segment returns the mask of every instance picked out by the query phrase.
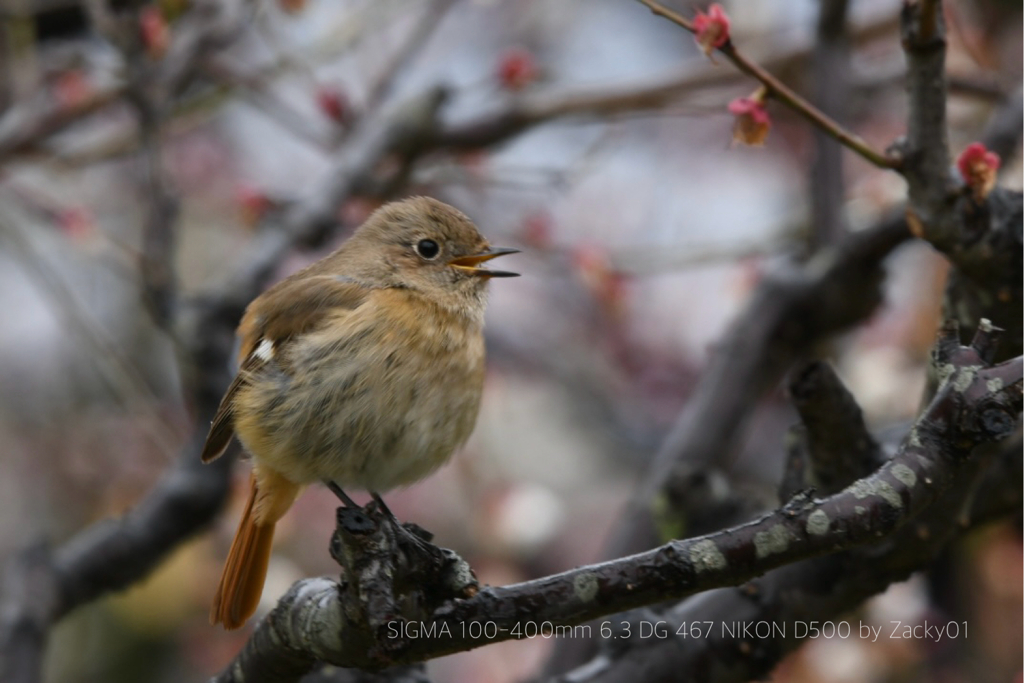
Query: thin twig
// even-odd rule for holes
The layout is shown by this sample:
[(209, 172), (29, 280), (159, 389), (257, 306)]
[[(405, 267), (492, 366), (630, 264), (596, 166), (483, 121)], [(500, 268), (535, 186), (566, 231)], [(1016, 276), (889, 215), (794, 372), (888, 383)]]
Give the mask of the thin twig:
[(241, 96), (251, 104), (298, 138), (310, 144), (319, 151), (328, 152), (334, 146), (327, 136), (319, 133), (307, 118), (274, 92), (259, 74), (250, 74), (230, 63), (227, 58), (219, 56), (208, 60), (201, 67), (204, 73), (221, 85), (232, 91), (240, 91)]
[(937, 28), (937, 13), (939, 10), (939, 4), (938, 0), (920, 0), (920, 30), (919, 35), (922, 42), (930, 42), (935, 35)]
[[(730, 41), (719, 48), (719, 52), (731, 61), (741, 71), (761, 82), (768, 91), (771, 96), (793, 109), (836, 140), (879, 168), (896, 169), (900, 168), (900, 160), (877, 151), (861, 138), (843, 127), (815, 107), (763, 68), (740, 53)], [(692, 22), (652, 0), (638, 0), (656, 14), (670, 20), (693, 33), (695, 29)]]
[(173, 337), (172, 323), (177, 294), (177, 281), (173, 263), (176, 242), (174, 226), (178, 213), (178, 199), (169, 189), (163, 168), (161, 150), (161, 123), (159, 111), (140, 83), (135, 81), (129, 89), (128, 98), (133, 105), (137, 115), (140, 146), (138, 162), (142, 168), (138, 180), (139, 189), (146, 206), (146, 217), (142, 229), (142, 246), (139, 264), (139, 277), (142, 298), (155, 324)]
[(378, 75), (369, 90), (364, 109), (368, 111), (377, 109), (391, 94), (398, 78), (415, 57), (420, 53), (449, 11), (455, 4), (457, 0), (432, 0), (423, 11), (421, 19), (398, 51), (393, 55), (384, 68)]
[(158, 409), (160, 401), (136, 366), (97, 322), (84, 312), (74, 293), (62, 277), (48, 265), (46, 259), (17, 225), (16, 221), (8, 216), (0, 214), (0, 237), (5, 239), (10, 249), (19, 256), (17, 260), (34, 279), (39, 287), (47, 296), (68, 331), (85, 343), (89, 350), (88, 354), (110, 387), (129, 408), (143, 410), (152, 419), (144, 421), (156, 445), (169, 460), (173, 458), (179, 438)]

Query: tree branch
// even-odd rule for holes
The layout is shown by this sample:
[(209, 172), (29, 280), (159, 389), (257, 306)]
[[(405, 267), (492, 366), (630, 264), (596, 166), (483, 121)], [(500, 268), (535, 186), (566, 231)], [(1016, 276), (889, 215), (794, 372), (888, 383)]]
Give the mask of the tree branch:
[[(120, 520), (106, 520), (84, 530), (65, 545), (48, 555), (46, 571), (39, 568), (43, 555), (31, 554), (33, 573), (27, 576), (21, 569), (26, 563), (16, 563), (0, 605), (0, 680), (16, 683), (35, 683), (40, 680), (41, 656), (49, 627), (73, 609), (111, 591), (129, 586), (153, 570), (168, 552), (211, 521), (226, 498), (232, 458), (223, 458), (211, 465), (203, 465), (197, 456), (206, 432), (201, 428), (178, 462), (140, 504)], [(366, 134), (358, 136), (311, 197), (293, 206), (283, 219), (282, 230), (264, 230), (256, 240), (232, 279), (212, 296), (193, 301), (176, 312), (175, 326), (186, 347), (183, 362), (199, 425), (208, 425), (229, 382), (235, 328), (247, 303), (260, 292), (276, 265), (293, 247), (320, 243), (338, 229), (335, 207), (362, 185), (372, 182), (377, 165), (390, 153), (412, 160), (419, 154), (419, 141), (429, 136), (423, 128), (433, 126), (445, 91), (435, 88), (389, 115), (367, 122)], [(28, 601), (26, 595), (52, 594), (52, 600)], [(33, 591), (22, 590), (26, 580), (34, 586)]]
[[(730, 40), (717, 49), (742, 72), (759, 81), (767, 90), (770, 95), (801, 115), (818, 128), (874, 165), (880, 168), (899, 169), (900, 160), (875, 150), (863, 139), (847, 130), (783, 83), (769, 72), (737, 50)], [(678, 14), (651, 0), (638, 0), (654, 13), (675, 23), (692, 33), (696, 32), (693, 23)]]
[(908, 124), (903, 156), (903, 173), (907, 180), (910, 206), (923, 226), (924, 237), (945, 253), (958, 243), (954, 220), (944, 219), (953, 196), (946, 114), (947, 91), (945, 71), (945, 27), (941, 11), (935, 12), (936, 2), (906, 2), (902, 8), (902, 40), (907, 59)]
[[(696, 678), (713, 669), (716, 683), (741, 683), (766, 677), (785, 654), (797, 648), (807, 638), (795, 632), (796, 625), (838, 619), (870, 597), (928, 565), (958, 533), (1019, 512), (1024, 493), (1021, 481), (1021, 432), (1019, 428), (1013, 436), (997, 444), (997, 455), (989, 458), (981, 446), (957, 476), (957, 482), (930, 507), (882, 543), (796, 563), (772, 571), (742, 586), (710, 591), (686, 600), (671, 609), (650, 617), (651, 622), (662, 622), (663, 637), (617, 640), (600, 655), (565, 676), (563, 680), (578, 683), (617, 683), (624, 680), (642, 680), (657, 683)], [(700, 624), (702, 629), (709, 621), (715, 628), (698, 638), (685, 637), (684, 624)], [(753, 626), (771, 624), (770, 634), (752, 638), (737, 627), (744, 625)]]
[(793, 362), (802, 357), (817, 341), (866, 317), (880, 303), (881, 261), (897, 246), (910, 237), (902, 218), (892, 218), (866, 231), (853, 234), (834, 248), (824, 250), (806, 264), (790, 262), (766, 276), (718, 346), (689, 401), (655, 455), (651, 468), (611, 543), (610, 557), (651, 545), (640, 529), (649, 529), (649, 509), (671, 477), (677, 461), (685, 459), (691, 468), (700, 469), (716, 458), (727, 457), (741, 442), (745, 425), (760, 397), (776, 385)]
[(838, 377), (830, 364), (816, 360), (796, 371), (789, 385), (789, 393), (802, 421), (810, 467), (808, 483), (821, 492), (833, 493), (852, 481), (862, 477), (875, 470), (884, 460), (880, 447), (868, 430), (859, 405)]
[[(507, 107), (467, 122), (444, 127), (435, 144), (446, 149), (473, 149), (501, 142), (533, 126), (559, 117), (612, 115), (660, 108), (686, 94), (697, 90), (727, 84), (740, 75), (702, 64), (669, 79), (637, 87), (611, 87), (596, 91), (528, 93), (515, 97)], [(92, 92), (83, 102), (72, 108), (59, 107), (43, 96), (13, 108), (0, 119), (0, 162), (12, 154), (29, 151), (53, 134), (122, 97), (126, 87), (123, 83), (114, 87)], [(171, 36), (183, 46), (169, 51), (174, 63), (181, 63), (185, 55), (194, 54), (197, 46), (213, 47), (224, 43), (224, 36), (238, 35), (238, 27), (215, 22), (208, 24), (188, 22), (177, 26)], [(810, 56), (812, 47), (808, 42), (796, 41), (774, 50), (764, 58), (763, 65), (774, 70), (786, 71)], [(888, 16), (852, 27), (853, 39), (866, 43), (890, 32), (896, 24)], [(394, 65), (404, 61), (419, 48), (441, 13), (432, 12), (426, 22), (416, 28), (409, 41), (395, 57)], [(242, 85), (280, 73), (280, 65), (248, 75), (229, 73), (233, 69), (215, 62), (211, 67), (219, 80), (225, 78)], [(163, 79), (177, 78), (176, 73), (195, 70), (186, 65), (162, 68)], [(372, 90), (384, 94), (389, 90), (388, 66)], [(291, 112), (278, 112), (276, 103), (271, 113), (279, 113), (293, 131)], [(194, 30), (208, 30), (211, 38), (191, 37)], [(244, 14), (234, 11), (220, 15), (240, 20)], [(442, 13), (447, 0), (438, 0)], [(318, 138), (310, 138), (317, 146), (324, 142)], [(383, 99), (371, 95), (371, 102)], [(309, 136), (308, 130), (300, 135)]]
[(31, 150), (43, 140), (56, 133), (119, 100), (123, 93), (123, 87), (109, 87), (90, 91), (80, 102), (72, 106), (55, 103), (51, 97), (42, 93), (24, 102), (12, 106), (0, 119), (0, 163), (10, 156)]
[[(198, 433), (173, 466), (139, 504), (120, 519), (109, 519), (88, 527), (59, 548), (51, 551), (41, 544), (27, 550), (10, 564), (0, 604), (0, 680), (12, 683), (35, 683), (41, 679), (42, 657), (50, 627), (70, 611), (105, 594), (133, 584), (151, 572), (172, 549), (211, 521), (226, 499), (232, 458), (225, 458), (209, 467), (202, 464), (197, 456), (205, 438), (205, 431)], [(204, 327), (191, 337), (192, 400), (200, 425), (211, 421), (230, 378), (228, 372), (233, 345), (233, 332), (237, 317), (221, 315), (207, 316)], [(208, 47), (230, 38), (232, 24), (220, 10), (240, 4), (212, 0), (196, 4), (186, 17), (163, 64), (164, 74), (158, 84), (167, 95), (184, 86), (186, 76)], [(155, 105), (148, 96), (138, 100), (150, 138), (147, 151), (148, 186), (160, 194), (146, 236), (148, 265), (170, 258), (168, 238), (170, 227), (155, 147)], [(148, 280), (152, 292), (169, 303), (171, 279)]]
[[(125, 588), (149, 574), (165, 558), (166, 553), (208, 523), (220, 509), (226, 497), (232, 458), (225, 458), (210, 466), (203, 466), (197, 456), (206, 433), (200, 435), (139, 505), (119, 519), (108, 519), (89, 527), (55, 551), (39, 544), (19, 555), (8, 568), (0, 610), (0, 679), (7, 683), (35, 683), (41, 680), (42, 655), (51, 626), (74, 609), (110, 592)], [(227, 385), (227, 354), (220, 363), (203, 369), (207, 382), (222, 388)], [(212, 420), (221, 395), (208, 388), (206, 401), (198, 406), (200, 421)]]
[[(950, 274), (945, 305), (946, 316), (957, 318), (966, 329), (985, 317), (1008, 331), (1008, 342), (1001, 350), (1007, 357), (1021, 353), (1022, 256), (1024, 252), (1020, 228), (1022, 209), (1022, 195), (998, 187), (980, 202), (962, 183), (955, 182), (950, 171), (946, 113), (945, 28), (940, 1), (905, 2), (902, 14), (902, 39), (908, 63), (907, 76), (909, 111), (903, 171), (908, 183), (909, 203), (908, 216), (915, 234), (929, 241), (949, 258), (955, 268)], [(1021, 99), (1018, 92), (994, 117), (985, 136), (1006, 151), (1019, 139)]]
[[(957, 484), (938, 499), (930, 508), (880, 544), (795, 563), (772, 571), (741, 586), (709, 591), (685, 600), (670, 610), (650, 617), (652, 623), (661, 622), (664, 637), (618, 641), (601, 655), (567, 674), (561, 681), (576, 683), (618, 683), (629, 680), (662, 683), (700, 678), (713, 670), (715, 683), (742, 683), (767, 677), (782, 658), (805, 642), (807, 637), (796, 630), (798, 624), (843, 620), (843, 616), (893, 583), (904, 580), (927, 565), (963, 530), (956, 518), (985, 459), (975, 455), (974, 464), (964, 468)], [(989, 509), (992, 516), (1004, 516), (1020, 509), (1020, 483), (1009, 457), (983, 473), (984, 490), (994, 495), (1003, 506)], [(699, 624), (702, 629), (709, 621), (714, 627), (699, 638), (683, 637), (684, 625)], [(771, 633), (754, 638), (749, 635), (770, 624)], [(972, 529), (992, 517), (972, 519)], [(1019, 442), (1014, 457), (1019, 461)], [(743, 625), (751, 628), (744, 634)]]
[[(1010, 435), (1021, 409), (1022, 357), (988, 368), (975, 348), (958, 347), (937, 359), (955, 369), (908, 436), (893, 460), (835, 495), (819, 500), (798, 499), (746, 525), (686, 540), (674, 541), (644, 553), (511, 586), (483, 589), (468, 599), (452, 600), (433, 610), (402, 605), (397, 581), (393, 601), (376, 615), (391, 615), (387, 622), (366, 617), (366, 602), (355, 604), (344, 599), (347, 583), (356, 580), (348, 569), (342, 585), (322, 578), (297, 582), (276, 609), (260, 623), (242, 653), (217, 681), (267, 681), (271, 670), (279, 681), (295, 680), (322, 659), (338, 666), (375, 669), (439, 656), (513, 638), (528, 624), (572, 625), (613, 613), (748, 580), (778, 566), (875, 542), (892, 534), (942, 496), (974, 461), (969, 457), (974, 446)], [(379, 582), (388, 575), (378, 564), (375, 570)], [(977, 346), (984, 345), (987, 333), (980, 329)], [(388, 553), (397, 558), (401, 551), (394, 543)], [(340, 519), (338, 534), (346, 544)]]
[[(815, 100), (824, 113), (844, 124), (843, 112), (847, 110), (851, 94), (850, 79), (850, 43), (847, 27), (849, 0), (820, 0), (815, 46), (811, 61), (811, 67)], [(832, 244), (847, 231), (844, 209), (845, 205), (845, 189), (842, 148), (832, 137), (819, 129), (814, 130), (814, 159), (809, 170), (812, 235), (811, 252), (826, 244)]]

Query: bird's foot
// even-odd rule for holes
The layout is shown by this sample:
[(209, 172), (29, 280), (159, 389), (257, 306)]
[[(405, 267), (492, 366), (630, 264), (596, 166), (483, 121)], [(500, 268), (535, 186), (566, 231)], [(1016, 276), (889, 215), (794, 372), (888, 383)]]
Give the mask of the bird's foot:
[(342, 490), (338, 484), (331, 480), (325, 480), (324, 482), (328, 489), (332, 491), (346, 507), (356, 510), (361, 510), (362, 508), (357, 504)]
[(438, 549), (431, 543), (433, 536), (430, 532), (415, 524), (400, 522), (378, 493), (371, 491), (371, 496), (378, 507), (398, 533), (398, 541), (412, 546), (414, 550), (431, 554)]

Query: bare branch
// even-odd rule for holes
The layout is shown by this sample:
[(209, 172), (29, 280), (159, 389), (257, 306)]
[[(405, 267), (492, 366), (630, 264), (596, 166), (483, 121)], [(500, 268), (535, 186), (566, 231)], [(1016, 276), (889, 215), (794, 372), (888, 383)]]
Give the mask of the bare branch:
[(647, 526), (648, 507), (665, 485), (677, 460), (683, 459), (698, 469), (715, 459), (725, 457), (741, 443), (743, 428), (759, 398), (779, 381), (790, 365), (821, 339), (866, 317), (880, 301), (881, 272), (879, 265), (886, 255), (909, 237), (904, 220), (893, 218), (867, 231), (854, 234), (834, 248), (824, 250), (806, 264), (790, 263), (767, 275), (716, 350), (693, 395), (656, 454), (651, 470), (611, 545), (610, 556), (636, 550), (647, 538), (637, 532)]
[(145, 411), (152, 419), (146, 422), (157, 447), (170, 458), (178, 439), (156, 407), (161, 403), (136, 365), (94, 318), (84, 311), (73, 291), (58, 271), (48, 265), (46, 258), (13, 218), (0, 212), (0, 237), (18, 258), (20, 263), (52, 304), (54, 311), (64, 323), (66, 330), (86, 344), (102, 377), (114, 394), (120, 396), (134, 409)]
[(143, 290), (143, 297), (155, 323), (166, 330), (172, 322), (172, 310), (175, 304), (177, 286), (173, 264), (175, 249), (175, 237), (174, 226), (178, 213), (178, 199), (168, 188), (161, 162), (159, 114), (144, 93), (139, 91), (132, 97), (139, 120), (139, 128), (142, 144), (139, 162), (143, 168), (139, 180), (141, 189), (146, 197), (147, 214), (143, 230), (141, 260), (139, 272)]
[[(844, 124), (843, 112), (848, 110), (850, 94), (850, 42), (847, 30), (847, 16), (850, 0), (820, 0), (817, 27), (817, 38), (810, 65), (816, 102), (824, 113)], [(844, 214), (845, 200), (842, 148), (833, 138), (819, 129), (815, 129), (815, 156), (809, 172), (811, 211), (811, 252), (824, 245), (832, 243), (847, 230)]]
[(875, 470), (884, 460), (880, 447), (868, 431), (860, 407), (828, 363), (815, 361), (796, 371), (789, 385), (789, 393), (804, 425), (810, 468), (809, 483), (822, 493), (832, 493)]
[[(605, 652), (561, 679), (575, 683), (618, 683), (625, 680), (668, 681), (697, 678), (704, 672), (714, 669), (716, 683), (742, 683), (767, 677), (782, 658), (805, 642), (807, 634), (798, 632), (797, 625), (833, 620), (839, 623), (848, 612), (893, 583), (902, 581), (929, 564), (961, 530), (957, 517), (971, 491), (980, 490), (969, 528), (1019, 511), (1021, 499), (1019, 436), (998, 444), (1003, 455), (993, 467), (978, 453), (958, 476), (959, 481), (923, 513), (879, 544), (787, 565), (737, 587), (709, 591), (683, 601), (673, 608), (650, 618), (662, 622), (664, 637), (615, 641), (615, 651), (605, 648)], [(686, 624), (714, 624), (714, 628), (698, 638), (682, 638)], [(751, 637), (758, 624), (772, 624), (771, 634)], [(971, 484), (980, 476), (980, 488)]]
[[(295, 680), (321, 659), (337, 665), (374, 669), (417, 661), (514, 638), (526, 622), (568, 625), (725, 585), (733, 585), (790, 563), (875, 542), (894, 533), (940, 498), (974, 462), (970, 456), (973, 446), (1009, 436), (1022, 406), (1023, 358), (987, 368), (973, 348), (960, 348), (946, 360), (956, 368), (905, 440), (896, 456), (876, 471), (829, 498), (817, 500), (798, 499), (750, 524), (699, 537), (669, 543), (644, 553), (506, 587), (483, 589), (471, 598), (449, 601), (435, 609), (402, 605), (397, 581), (394, 602), (384, 603), (380, 612), (365, 603), (353, 604), (344, 598), (345, 587), (324, 579), (308, 579), (296, 583), (276, 609), (259, 624), (242, 654), (217, 680), (223, 683), (234, 681)], [(377, 566), (377, 581), (389, 580)], [(400, 550), (393, 544), (391, 554), (398, 557)], [(347, 581), (360, 580), (347, 571)], [(415, 623), (416, 633), (403, 627)]]
[[(762, 67), (738, 51), (730, 41), (717, 49), (741, 71), (759, 81), (768, 91), (770, 95), (803, 116), (820, 129), (874, 165), (882, 168), (899, 169), (900, 160), (875, 150), (866, 142), (858, 136), (848, 131), (807, 101)], [(651, 0), (638, 0), (656, 14), (664, 17), (693, 33), (695, 29), (691, 21)]]
[(904, 2), (902, 14), (902, 39), (908, 62), (907, 84), (909, 113), (905, 146), (903, 172), (907, 180), (910, 206), (924, 227), (925, 237), (943, 251), (949, 251), (956, 243), (955, 222), (943, 219), (952, 198), (952, 186), (946, 112), (947, 90), (945, 72), (945, 29), (941, 11), (935, 13), (934, 2)]
[(118, 87), (91, 90), (81, 101), (72, 106), (59, 105), (43, 93), (29, 100), (11, 107), (0, 119), (0, 163), (10, 156), (31, 150), (42, 141), (78, 121), (118, 100), (123, 93), (123, 89)]
[[(220, 508), (226, 497), (232, 458), (224, 458), (210, 466), (203, 466), (196, 454), (202, 446), (203, 433), (184, 451), (178, 463), (168, 471), (141, 504), (119, 519), (109, 519), (87, 528), (65, 545), (52, 551), (40, 545), (22, 554), (9, 568), (0, 609), (0, 679), (8, 683), (38, 683), (41, 679), (42, 656), (50, 627), (72, 610), (103, 595), (130, 585), (147, 575), (165, 558), (167, 552), (208, 524)], [(204, 367), (208, 383), (227, 386), (226, 363), (218, 367)], [(219, 402), (219, 391), (215, 398), (199, 405), (201, 421), (211, 420)]]
[(389, 97), (399, 76), (423, 49), (451, 8), (457, 0), (433, 0), (427, 4), (420, 20), (399, 50), (392, 56), (376, 79), (369, 91), (365, 107), (367, 111), (374, 110)]
[[(182, 17), (172, 35), (172, 42), (150, 85), (157, 107), (179, 93), (210, 50), (223, 46), (237, 37), (245, 12), (243, 0), (200, 0)], [(13, 154), (27, 152), (54, 134), (119, 100), (126, 94), (129, 83), (121, 82), (114, 85), (91, 90), (78, 102), (71, 106), (59, 103), (44, 92), (26, 102), (15, 106), (0, 118), (0, 163)], [(116, 24), (101, 1), (88, 3), (101, 32), (116, 32)]]

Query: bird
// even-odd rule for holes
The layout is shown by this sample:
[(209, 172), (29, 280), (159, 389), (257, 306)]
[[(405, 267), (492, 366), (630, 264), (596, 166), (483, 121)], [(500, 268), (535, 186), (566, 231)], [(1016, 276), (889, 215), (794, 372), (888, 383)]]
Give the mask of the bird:
[(275, 527), (306, 485), (323, 482), (350, 504), (345, 488), (365, 489), (383, 506), (379, 493), (419, 481), (443, 465), (471, 434), (478, 415), (484, 380), (483, 324), (489, 280), (519, 274), (486, 268), (487, 261), (519, 250), (492, 247), (464, 213), (431, 197), (414, 197), (382, 205), (334, 252), (273, 285), (248, 305), (239, 326), (239, 368), (215, 414), (201, 454), (203, 463), (217, 459), (237, 437), (252, 463), (248, 497), (222, 572), (209, 620), (229, 630), (240, 628), (257, 609), (265, 581)]

